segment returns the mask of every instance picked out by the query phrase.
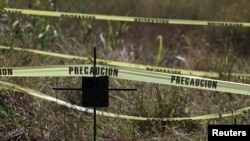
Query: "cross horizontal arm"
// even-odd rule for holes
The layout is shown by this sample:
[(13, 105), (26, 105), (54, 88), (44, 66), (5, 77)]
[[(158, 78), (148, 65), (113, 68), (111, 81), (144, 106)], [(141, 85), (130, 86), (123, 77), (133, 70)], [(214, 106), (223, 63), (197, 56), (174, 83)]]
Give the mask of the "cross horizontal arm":
[(131, 88), (127, 89), (123, 88), (122, 89), (112, 88), (107, 89), (103, 88), (53, 88), (53, 90), (81, 90), (86, 91), (84, 90), (89, 91), (98, 91), (102, 90), (115, 91), (135, 91), (138, 89), (129, 89)]
[(138, 89), (123, 89), (125, 88), (121, 89), (112, 88), (114, 89), (111, 88), (107, 90), (112, 91), (136, 91)]
[(82, 90), (82, 88), (53, 88), (53, 90)]

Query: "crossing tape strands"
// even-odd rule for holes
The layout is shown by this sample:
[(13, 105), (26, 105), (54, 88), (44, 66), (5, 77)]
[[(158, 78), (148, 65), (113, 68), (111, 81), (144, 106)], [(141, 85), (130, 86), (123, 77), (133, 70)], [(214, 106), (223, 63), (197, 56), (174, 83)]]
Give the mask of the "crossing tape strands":
[(7, 13), (19, 14), (28, 15), (42, 16), (57, 17), (64, 17), (68, 18), (85, 19), (102, 20), (119, 21), (130, 22), (149, 23), (168, 24), (190, 25), (194, 25), (213, 26), (217, 26), (236, 27), (250, 27), (250, 23), (242, 22), (233, 22), (213, 21), (209, 21), (193, 20), (173, 19), (154, 18), (138, 17), (118, 16), (109, 15), (89, 14), (74, 13), (66, 12), (57, 12), (51, 11), (33, 10), (24, 9), (8, 8), (3, 8), (0, 12)]
[[(119, 78), (133, 80), (140, 78), (143, 78), (139, 80), (141, 81), (155, 83), (175, 85), (178, 86), (183, 85), (187, 87), (197, 88), (191, 85), (201, 86), (202, 84), (205, 87), (210, 85), (210, 86), (221, 90), (217, 90), (217, 91), (237, 93), (240, 94), (245, 94), (249, 95), (249, 85), (223, 81), (187, 76), (166, 74), (154, 72), (150, 73), (142, 70), (149, 70), (143, 65), (138, 65), (118, 62), (110, 61), (99, 60), (99, 63), (112, 66), (117, 66), (122, 67), (122, 65), (128, 66), (128, 65), (132, 68), (143, 69), (141, 70), (137, 70), (123, 69), (119, 68), (119, 74)], [(11, 8), (4, 8), (0, 12), (7, 13), (11, 13), (28, 15), (45, 16), (61, 17), (72, 18), (93, 19), (98, 20), (106, 20), (121, 21), (130, 22), (153, 23), (172, 24), (193, 25), (216, 26), (222, 26), (245, 27), (250, 27), (250, 23), (240, 22), (232, 22), (210, 21), (186, 20), (165, 19), (155, 18), (132, 17), (118, 16), (105, 15), (87, 14), (71, 13), (65, 12), (55, 12), (36, 10), (17, 9)], [(109, 117), (120, 118), (135, 120), (190, 120), (211, 119), (216, 118), (227, 117), (232, 116), (232, 112), (225, 113), (221, 114), (215, 114), (193, 117), (181, 118), (150, 118), (131, 116), (114, 114), (101, 111), (97, 111), (97, 114)], [(14, 89), (18, 91), (26, 92), (31, 95), (54, 102), (58, 104), (62, 105), (82, 111), (93, 113), (93, 110), (71, 104), (66, 102), (32, 90), (31, 89), (23, 88), (19, 86), (5, 82), (0, 82), (1, 88), (9, 88)], [(40, 71), (30, 69), (33, 75), (38, 72), (41, 74), (39, 75), (53, 76), (51, 73), (55, 74), (55, 72), (58, 73), (58, 68), (51, 68), (55, 70), (48, 71), (51, 67), (50, 65), (42, 75)], [(234, 115), (239, 115), (250, 109), (250, 107), (247, 107), (234, 111)], [(76, 59), (69, 55), (65, 55), (54, 53), (54, 56), (67, 58)], [(12, 75), (11, 75), (11, 70), (6, 70), (6, 69), (1, 72), (4, 74), (9, 74), (9, 76), (13, 76), (16, 72), (12, 70)], [(19, 68), (19, 74), (17, 73), (17, 76), (31, 76), (26, 74)], [(214, 73), (216, 74), (207, 77), (218, 77), (218, 73)], [(42, 52), (37, 51), (36, 53), (47, 55), (49, 55)], [(194, 71), (189, 71), (191, 75), (195, 75)], [(157, 68), (154, 67), (149, 69), (153, 70)], [(59, 70), (63, 70), (66, 68), (59, 68)], [(210, 82), (214, 84), (209, 85)], [(25, 51), (31, 51), (30, 49)], [(203, 74), (202, 76), (207, 76)], [(166, 68), (162, 68), (163, 70)]]
[[(147, 65), (134, 64), (130, 63), (122, 62), (107, 60), (98, 59), (96, 60), (98, 64), (112, 66), (125, 67), (129, 68), (146, 70), (151, 71), (157, 71), (161, 72), (172, 73), (188, 75), (203, 76), (208, 77), (212, 77), (216, 78), (220, 76), (218, 75), (220, 74), (212, 72), (196, 71), (190, 70), (192, 71), (180, 69), (176, 69), (160, 67), (146, 66)], [(31, 49), (27, 49), (23, 48), (15, 47), (4, 46), (0, 45), (0, 49), (5, 49), (17, 51), (24, 51), (38, 54), (51, 56), (63, 58), (68, 59), (77, 59), (85, 61), (83, 62), (89, 61), (89, 58), (72, 55), (56, 53), (43, 51)]]
[[(239, 109), (229, 112), (227, 112), (219, 114), (211, 114), (198, 116), (190, 117), (181, 117), (161, 118), (153, 118), (134, 116), (124, 115), (107, 112), (97, 110), (96, 113), (98, 115), (113, 118), (124, 119), (131, 120), (144, 121), (153, 120), (170, 121), (174, 121), (193, 120), (204, 120), (220, 118), (224, 118), (234, 116), (238, 116), (242, 115), (247, 114), (249, 113), (250, 107), (247, 107)], [(0, 81), (0, 88), (5, 89), (26, 93), (32, 96), (46, 100), (70, 108), (87, 113), (93, 113), (93, 109), (86, 108), (76, 105), (69, 103), (64, 101), (36, 91), (31, 89), (22, 87), (18, 85), (6, 82)]]
[[(96, 69), (96, 75), (98, 76), (102, 75), (109, 76), (115, 78), (142, 82), (159, 84), (175, 86), (205, 90), (217, 91), (222, 92), (232, 93), (246, 95), (250, 95), (250, 85), (248, 84), (238, 83), (205, 78), (192, 76), (173, 74), (157, 72), (153, 72), (142, 70), (133, 69), (120, 67), (113, 67), (101, 65), (98, 65)], [(53, 65), (49, 66), (45, 66), (23, 67), (16, 67), (0, 68), (0, 76), (9, 77), (66, 77), (93, 76), (94, 71), (94, 67), (91, 65)]]
[[(109, 66), (119, 67), (123, 67), (127, 68), (143, 70), (159, 72), (176, 74), (187, 75), (197, 76), (202, 77), (217, 78), (221, 76), (231, 76), (231, 78), (235, 78), (236, 80), (245, 81), (243, 82), (250, 81), (250, 74), (245, 74), (229, 73), (231, 74), (225, 73), (221, 73), (200, 71), (189, 70), (179, 69), (168, 68), (162, 67), (158, 67), (145, 65), (122, 62), (107, 60), (97, 59), (97, 64)], [(0, 49), (5, 49), (17, 51), (22, 51), (29, 52), (42, 55), (45, 55), (57, 57), (68, 59), (74, 59), (83, 60), (83, 62), (89, 62), (90, 60), (89, 58), (72, 55), (57, 53), (43, 51), (31, 49), (27, 49), (23, 48), (15, 47), (4, 46), (0, 45)]]

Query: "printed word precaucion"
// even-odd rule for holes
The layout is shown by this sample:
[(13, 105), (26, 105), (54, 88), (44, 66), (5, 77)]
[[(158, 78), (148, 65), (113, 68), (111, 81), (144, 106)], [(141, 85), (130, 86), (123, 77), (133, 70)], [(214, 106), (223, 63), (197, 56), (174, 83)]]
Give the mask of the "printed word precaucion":
[(97, 75), (108, 76), (118, 76), (118, 68), (101, 67), (96, 67), (94, 70), (94, 67), (76, 66), (78, 67), (69, 67), (68, 70), (70, 75), (82, 75), (80, 74), (87, 75), (93, 75), (95, 71), (96, 76)]
[(183, 85), (190, 86), (203, 87), (216, 89), (217, 87), (217, 81), (211, 80), (201, 79), (197, 78), (193, 78), (181, 76), (177, 76), (173, 75), (171, 77), (171, 83), (173, 83)]
[(4, 69), (0, 69), (0, 76), (6, 76), (13, 75), (13, 71), (12, 68), (2, 68)]

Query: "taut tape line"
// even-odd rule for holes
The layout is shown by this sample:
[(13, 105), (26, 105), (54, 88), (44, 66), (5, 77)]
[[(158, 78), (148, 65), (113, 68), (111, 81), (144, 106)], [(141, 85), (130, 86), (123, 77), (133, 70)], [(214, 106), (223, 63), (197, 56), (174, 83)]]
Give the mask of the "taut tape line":
[[(248, 114), (250, 107), (247, 107), (239, 109), (233, 111), (233, 115), (232, 112), (232, 111), (219, 114), (211, 114), (199, 116), (189, 117), (181, 117), (161, 118), (153, 118), (143, 117), (124, 115), (118, 114), (101, 111), (97, 110), (96, 112), (98, 115), (107, 117), (120, 119), (135, 120), (142, 121), (153, 120), (170, 121), (174, 121), (193, 120), (203, 120), (220, 118), (224, 118), (233, 116), (237, 116), (241, 115)], [(46, 100), (70, 108), (87, 113), (93, 113), (93, 109), (90, 109), (75, 105), (72, 104), (47, 95), (28, 88), (24, 88), (18, 85), (9, 83), (7, 82), (0, 81), (0, 88), (5, 89), (26, 93), (32, 96)]]
[[(157, 72), (152, 72), (143, 70), (133, 69), (121, 67), (115, 67), (100, 65), (96, 66), (96, 76), (104, 75), (120, 79), (152, 83), (167, 85), (183, 87), (198, 89), (215, 91), (231, 93), (246, 95), (250, 95), (250, 84), (237, 83), (212, 79), (210, 79), (199, 77), (173, 74)], [(57, 65), (45, 66), (23, 67), (10, 67), (0, 68), (0, 76), (5, 77), (62, 77), (89, 76), (93, 76), (94, 70), (93, 65), (87, 65)]]
[[(195, 71), (193, 70), (175, 69), (171, 68), (159, 67), (145, 65), (128, 63), (124, 62), (113, 61), (109, 60), (105, 60), (97, 59), (97, 63), (102, 65), (113, 66), (129, 68), (134, 69), (138, 69), (143, 70), (160, 72), (176, 74), (189, 75), (202, 77), (217, 78), (221, 76), (228, 76), (229, 74), (227, 73), (222, 73), (220, 74), (216, 72)], [(43, 51), (31, 49), (27, 49), (23, 48), (15, 47), (4, 46), (0, 45), (0, 49), (5, 49), (17, 51), (22, 51), (29, 52), (37, 54), (45, 55), (63, 58), (68, 59), (77, 59), (82, 60), (85, 62), (89, 61), (89, 58), (65, 54), (56, 53)], [(243, 74), (231, 73), (230, 76), (238, 80), (249, 81), (250, 79), (250, 74)]]
[(242, 22), (233, 22), (213, 21), (209, 21), (193, 20), (173, 19), (154, 18), (138, 17), (118, 16), (109, 15), (89, 14), (74, 13), (66, 12), (57, 12), (51, 11), (33, 10), (24, 9), (8, 8), (4, 8), (1, 10), (3, 13), (7, 13), (20, 14), (27, 15), (46, 16), (58, 17), (75, 18), (86, 19), (105, 20), (119, 21), (132, 22), (151, 23), (171, 24), (190, 25), (194, 25), (213, 26), (219, 26), (238, 27), (250, 27), (250, 23)]
[[(190, 75), (201, 76), (215, 78), (219, 77), (219, 73), (213, 72), (198, 71), (188, 70), (178, 69), (159, 67), (149, 66), (145, 65), (135, 64), (130, 63), (122, 62), (107, 60), (97, 59), (97, 63), (103, 65), (113, 66), (126, 67), (135, 69), (139, 69), (151, 71), (155, 71), (162, 72), (179, 74)], [(89, 58), (72, 55), (57, 53), (42, 51), (33, 49), (29, 49), (17, 47), (13, 47), (5, 46), (0, 45), (0, 49), (5, 49), (17, 51), (22, 51), (34, 53), (38, 54), (51, 56), (63, 58), (68, 59), (77, 59), (85, 61), (83, 62), (89, 61)]]

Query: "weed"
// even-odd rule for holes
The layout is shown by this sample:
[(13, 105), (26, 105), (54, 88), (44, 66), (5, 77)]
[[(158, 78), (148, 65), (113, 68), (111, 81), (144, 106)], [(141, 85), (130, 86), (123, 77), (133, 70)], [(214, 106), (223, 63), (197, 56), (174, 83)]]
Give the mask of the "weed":
[(163, 37), (160, 35), (157, 37), (159, 41), (158, 48), (158, 50), (155, 62), (156, 62), (155, 65), (156, 66), (158, 66), (160, 61), (161, 61), (162, 57), (163, 47)]

